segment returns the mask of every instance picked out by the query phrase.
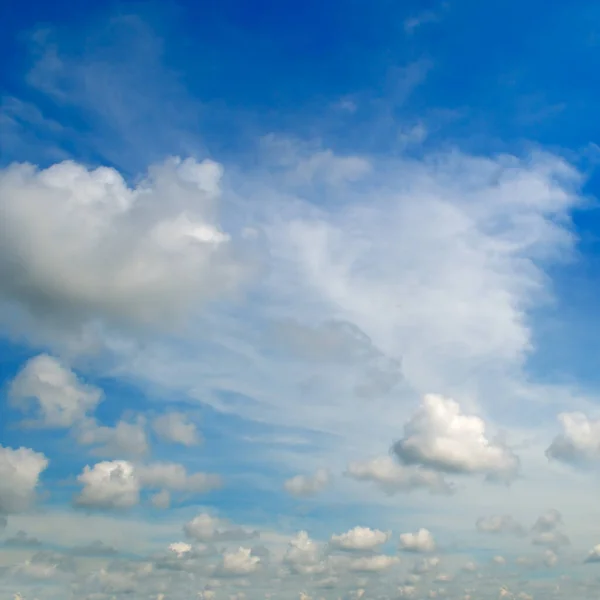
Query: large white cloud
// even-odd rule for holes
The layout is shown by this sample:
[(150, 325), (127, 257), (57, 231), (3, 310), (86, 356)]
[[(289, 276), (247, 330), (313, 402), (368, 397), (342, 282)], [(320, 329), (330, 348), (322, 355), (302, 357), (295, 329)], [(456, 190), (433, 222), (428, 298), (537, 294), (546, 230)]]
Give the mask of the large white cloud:
[(404, 435), (394, 446), (394, 452), (405, 464), (419, 464), (429, 468), (452, 473), (482, 473), (492, 477), (505, 478), (514, 477), (519, 466), (519, 460), (513, 452), (501, 443), (490, 440), (487, 435), (485, 422), (479, 416), (463, 414), (457, 401), (429, 393), (423, 399), (421, 406), (404, 427)]
[(222, 166), (209, 160), (202, 161), (171, 159), (149, 169), (147, 177), (131, 188), (115, 169), (104, 167), (90, 170), (80, 164), (67, 161), (42, 170), (28, 164), (14, 164), (0, 171), (0, 198), (5, 233), (0, 242), (0, 291), (6, 300), (16, 302), (39, 319), (63, 326), (99, 319), (112, 323), (160, 325), (178, 320), (197, 301), (213, 298), (234, 286), (242, 275), (241, 266), (228, 257), (229, 236), (219, 229), (217, 213)]
[[(84, 486), (75, 500), (76, 504), (93, 508), (129, 508), (139, 503), (141, 489), (200, 493), (204, 493), (221, 486), (223, 482), (219, 476), (202, 472), (188, 473), (185, 467), (177, 463), (159, 462), (144, 464), (137, 464), (124, 460), (98, 462), (92, 467), (86, 466), (77, 479)], [(170, 497), (153, 501), (158, 508), (170, 502)]]
[(28, 448), (23, 447), (15, 449), (0, 445), (0, 514), (21, 512), (28, 509), (35, 496), (35, 492), (39, 482), (40, 475), (47, 467), (49, 462), (45, 455)]
[(29, 360), (10, 383), (9, 395), (12, 405), (26, 412), (33, 412), (33, 417), (29, 423), (45, 427), (56, 427), (67, 428), (84, 418), (88, 413), (93, 411), (101, 400), (103, 395), (100, 389), (83, 383), (72, 371), (55, 358), (44, 353)]

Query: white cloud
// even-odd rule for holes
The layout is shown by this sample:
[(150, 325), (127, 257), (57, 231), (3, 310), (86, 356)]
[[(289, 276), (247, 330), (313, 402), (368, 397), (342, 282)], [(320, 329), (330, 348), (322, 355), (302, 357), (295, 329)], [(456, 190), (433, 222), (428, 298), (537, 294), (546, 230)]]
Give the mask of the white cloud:
[(86, 419), (75, 429), (78, 442), (83, 445), (94, 446), (93, 452), (97, 455), (114, 458), (137, 458), (148, 454), (149, 448), (145, 427), (145, 419), (139, 417), (131, 422), (121, 420), (116, 423), (114, 427), (100, 425), (94, 419)]
[(77, 326), (90, 320), (101, 319), (112, 324), (147, 324), (159, 326), (176, 321), (199, 301), (210, 299), (232, 288), (242, 277), (243, 268), (228, 256), (229, 237), (220, 230), (216, 217), (222, 166), (209, 160), (202, 161), (172, 159), (149, 169), (147, 177), (130, 189), (119, 173), (111, 168), (101, 167), (91, 171), (76, 162), (62, 162), (42, 171), (29, 164), (14, 164), (0, 171), (0, 198), (5, 230), (0, 246), (0, 275), (3, 281), (2, 290), (5, 299), (18, 303), (39, 320), (64, 327)]
[(122, 460), (98, 462), (92, 467), (86, 466), (77, 479), (84, 486), (81, 492), (75, 499), (76, 505), (93, 508), (129, 508), (139, 503), (140, 484), (135, 474), (134, 466), (130, 463)]
[(375, 555), (373, 556), (368, 556), (362, 557), (352, 560), (349, 570), (361, 572), (380, 572), (385, 570), (398, 563), (400, 558), (386, 555)]
[(195, 424), (184, 414), (175, 412), (171, 412), (159, 416), (154, 419), (152, 425), (155, 432), (162, 440), (169, 442), (176, 443), (189, 447), (200, 443), (201, 439), (199, 435)]
[(483, 517), (477, 520), (476, 525), (477, 530), (482, 533), (506, 533), (518, 535), (523, 535), (525, 532), (525, 528), (509, 515), (495, 515), (488, 517)]
[(33, 418), (25, 423), (50, 428), (68, 428), (85, 417), (88, 413), (93, 411), (102, 399), (102, 391), (79, 380), (77, 376), (57, 359), (46, 354), (41, 354), (29, 360), (10, 383), (9, 396), (11, 404), (24, 412), (33, 412)]
[(184, 529), (186, 535), (200, 541), (207, 541), (212, 539), (217, 532), (217, 529), (220, 523), (220, 520), (206, 513), (201, 513), (185, 524)]
[(381, 545), (387, 542), (390, 538), (391, 533), (365, 527), (358, 526), (342, 534), (338, 535), (332, 535), (329, 542), (334, 546), (347, 550), (372, 550)]
[(309, 496), (316, 494), (323, 490), (331, 481), (331, 476), (328, 470), (324, 469), (318, 469), (312, 476), (298, 475), (285, 481), (284, 486), (285, 490), (291, 495), (300, 497)]
[(447, 482), (441, 474), (429, 469), (418, 467), (399, 465), (391, 456), (383, 456), (362, 462), (356, 461), (349, 464), (345, 475), (360, 481), (367, 481), (375, 483), (385, 492), (389, 494), (411, 491), (417, 489), (426, 489), (433, 493), (451, 493), (453, 489), (452, 485)]
[(192, 551), (192, 546), (184, 542), (176, 542), (169, 545), (168, 549), (179, 557), (180, 557)]
[(135, 472), (142, 486), (151, 489), (162, 488), (170, 490), (194, 492), (203, 493), (221, 487), (222, 483), (220, 476), (201, 472), (192, 473), (188, 473), (184, 466), (178, 463), (162, 462), (149, 463), (151, 464), (137, 466)]
[(223, 557), (223, 561), (219, 572), (228, 575), (246, 575), (254, 572), (259, 568), (260, 562), (260, 558), (252, 555), (251, 549), (242, 547), (240, 547), (237, 551), (224, 553)]
[(421, 528), (415, 533), (405, 533), (400, 535), (400, 548), (405, 551), (410, 552), (431, 552), (435, 550), (436, 544), (432, 534), (427, 529)]
[(23, 447), (15, 449), (0, 445), (0, 514), (5, 513), (11, 514), (27, 510), (34, 499), (36, 489), (39, 482), (40, 475), (47, 467), (49, 462), (45, 455), (28, 448)]
[(294, 572), (307, 575), (321, 573), (325, 570), (325, 566), (322, 560), (322, 550), (318, 544), (310, 538), (306, 531), (300, 531), (296, 536), (289, 541), (287, 549), (283, 559), (284, 563), (291, 567)]
[(600, 460), (600, 419), (592, 419), (580, 412), (562, 413), (557, 417), (564, 431), (556, 437), (546, 451), (548, 458), (570, 463), (587, 462)]
[(456, 401), (432, 394), (428, 394), (423, 398), (421, 406), (404, 427), (404, 436), (394, 446), (394, 452), (405, 464), (417, 464), (436, 470), (453, 473), (482, 473), (491, 477), (506, 478), (514, 477), (519, 466), (519, 460), (513, 452), (499, 442), (490, 441), (486, 434), (486, 424), (479, 416), (462, 414), (460, 406)]

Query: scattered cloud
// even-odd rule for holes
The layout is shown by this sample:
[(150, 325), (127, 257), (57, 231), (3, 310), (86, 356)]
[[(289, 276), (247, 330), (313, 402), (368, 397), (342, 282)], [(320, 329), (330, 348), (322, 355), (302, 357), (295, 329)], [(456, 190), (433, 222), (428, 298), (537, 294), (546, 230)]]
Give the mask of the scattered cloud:
[(324, 469), (318, 469), (312, 476), (298, 475), (285, 481), (284, 486), (285, 490), (291, 495), (299, 497), (312, 496), (322, 491), (331, 481), (331, 476), (328, 470)]
[(11, 404), (25, 413), (33, 413), (33, 417), (23, 424), (51, 428), (69, 428), (86, 417), (88, 413), (93, 412), (103, 397), (102, 390), (84, 383), (68, 368), (55, 358), (46, 354), (41, 354), (29, 360), (19, 372), (10, 384), (9, 393)]
[(437, 548), (432, 534), (427, 529), (421, 528), (415, 533), (404, 533), (400, 535), (400, 548), (407, 552), (432, 552)]
[(494, 442), (486, 436), (486, 423), (479, 416), (463, 414), (459, 405), (456, 401), (436, 395), (430, 394), (424, 397), (421, 406), (404, 427), (404, 437), (394, 444), (394, 452), (402, 462), (410, 465), (415, 464), (448, 473), (467, 474), (483, 473), (490, 478), (513, 479), (519, 467), (519, 459), (510, 449), (498, 442)]
[(170, 412), (159, 416), (154, 419), (152, 425), (154, 431), (161, 440), (182, 445), (188, 447), (196, 445), (201, 442), (201, 438), (194, 423), (184, 414), (176, 412)]

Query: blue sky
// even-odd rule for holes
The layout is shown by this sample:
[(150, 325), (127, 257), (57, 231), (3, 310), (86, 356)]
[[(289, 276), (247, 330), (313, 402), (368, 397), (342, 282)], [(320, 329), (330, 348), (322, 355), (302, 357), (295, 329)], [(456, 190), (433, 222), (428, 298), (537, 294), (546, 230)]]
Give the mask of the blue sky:
[(311, 598), (570, 599), (597, 599), (600, 528), (594, 525), (600, 457), (597, 297), (600, 278), (598, 71), (600, 56), (600, 8), (594, 2), (361, 2), (226, 2), (32, 3), (12, 7), (0, 24), (0, 50), (7, 59), (0, 73), (0, 273), (0, 590), (24, 600), (137, 598), (141, 600)]

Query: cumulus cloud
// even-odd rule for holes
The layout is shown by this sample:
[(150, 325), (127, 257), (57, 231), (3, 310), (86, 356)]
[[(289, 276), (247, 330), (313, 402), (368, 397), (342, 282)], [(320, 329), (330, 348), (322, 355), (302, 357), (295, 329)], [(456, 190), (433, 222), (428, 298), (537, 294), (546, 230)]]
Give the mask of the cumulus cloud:
[(491, 441), (487, 436), (485, 422), (479, 417), (472, 415), (464, 415), (458, 403), (453, 400), (429, 393), (423, 398), (421, 406), (404, 427), (404, 436), (394, 446), (394, 452), (405, 464), (417, 464), (436, 470), (452, 473), (470, 474), (481, 473), (494, 478), (513, 478), (519, 466), (519, 460), (512, 451), (500, 443)]
[(57, 359), (46, 354), (41, 354), (29, 360), (10, 383), (9, 394), (11, 405), (25, 412), (32, 413), (32, 417), (25, 424), (51, 428), (68, 428), (85, 417), (88, 413), (93, 411), (102, 399), (102, 391), (96, 387), (85, 384), (68, 368)]
[(322, 573), (325, 569), (325, 565), (322, 559), (322, 549), (315, 541), (311, 539), (306, 531), (301, 531), (289, 541), (283, 560), (295, 573), (307, 575)]
[(349, 464), (345, 474), (355, 480), (371, 482), (377, 485), (386, 493), (391, 495), (400, 492), (407, 492), (418, 489), (425, 489), (433, 493), (449, 494), (453, 492), (453, 486), (444, 479), (443, 475), (433, 470), (417, 466), (411, 466), (399, 465), (391, 456), (384, 456), (365, 461), (354, 461)]
[(400, 562), (398, 557), (383, 555), (376, 555), (372, 556), (364, 556), (353, 560), (350, 564), (350, 570), (360, 572), (381, 572)]
[(87, 465), (77, 479), (83, 486), (80, 494), (76, 497), (75, 502), (78, 506), (93, 508), (129, 508), (139, 503), (140, 484), (135, 474), (134, 466), (130, 463), (122, 460), (100, 462), (91, 467)]
[(179, 319), (196, 302), (213, 298), (230, 289), (240, 280), (244, 269), (228, 255), (229, 236), (221, 231), (216, 219), (223, 168), (213, 161), (169, 159), (165, 163), (151, 167), (146, 177), (131, 189), (115, 169), (103, 167), (91, 170), (76, 162), (66, 161), (41, 170), (29, 164), (14, 164), (0, 171), (0, 194), (5, 234), (0, 243), (0, 273), (3, 283), (1, 291), (5, 299), (17, 303), (42, 321), (68, 327), (99, 318), (109, 323), (159, 325)]
[(329, 471), (325, 469), (318, 469), (312, 476), (302, 475), (298, 475), (285, 481), (284, 488), (289, 494), (299, 497), (311, 496), (320, 492), (328, 485), (331, 480), (331, 476)]
[(336, 547), (346, 550), (372, 550), (385, 543), (390, 539), (391, 533), (365, 527), (358, 526), (340, 535), (333, 534), (330, 539), (330, 544)]
[(261, 562), (259, 557), (253, 556), (250, 548), (240, 547), (236, 552), (227, 552), (223, 554), (223, 560), (218, 573), (225, 575), (233, 575), (237, 576), (250, 574), (256, 571), (259, 567)]
[(198, 433), (196, 426), (186, 415), (176, 412), (171, 412), (156, 417), (153, 421), (152, 426), (158, 437), (164, 441), (180, 444), (187, 447), (191, 447), (201, 442), (201, 438)]
[(400, 535), (400, 549), (401, 549), (407, 552), (421, 552), (425, 553), (434, 551), (436, 547), (436, 544), (432, 534), (427, 529), (421, 528), (415, 533), (405, 533)]
[(562, 413), (557, 417), (564, 431), (556, 437), (546, 451), (546, 457), (567, 463), (582, 463), (600, 460), (600, 419), (592, 419), (580, 412)]
[(532, 544), (556, 549), (562, 546), (569, 545), (570, 541), (567, 535), (560, 531), (559, 528), (563, 523), (561, 513), (555, 509), (551, 509), (539, 516), (532, 528)]
[(47, 468), (49, 461), (44, 454), (35, 451), (29, 448), (22, 447), (15, 449), (0, 445), (0, 516), (2, 513), (9, 514), (24, 511), (29, 507), (34, 499), (41, 473)]
[(494, 515), (492, 516), (479, 518), (476, 523), (477, 530), (482, 533), (492, 533), (496, 534), (503, 533), (519, 535), (525, 535), (525, 528), (509, 515)]

